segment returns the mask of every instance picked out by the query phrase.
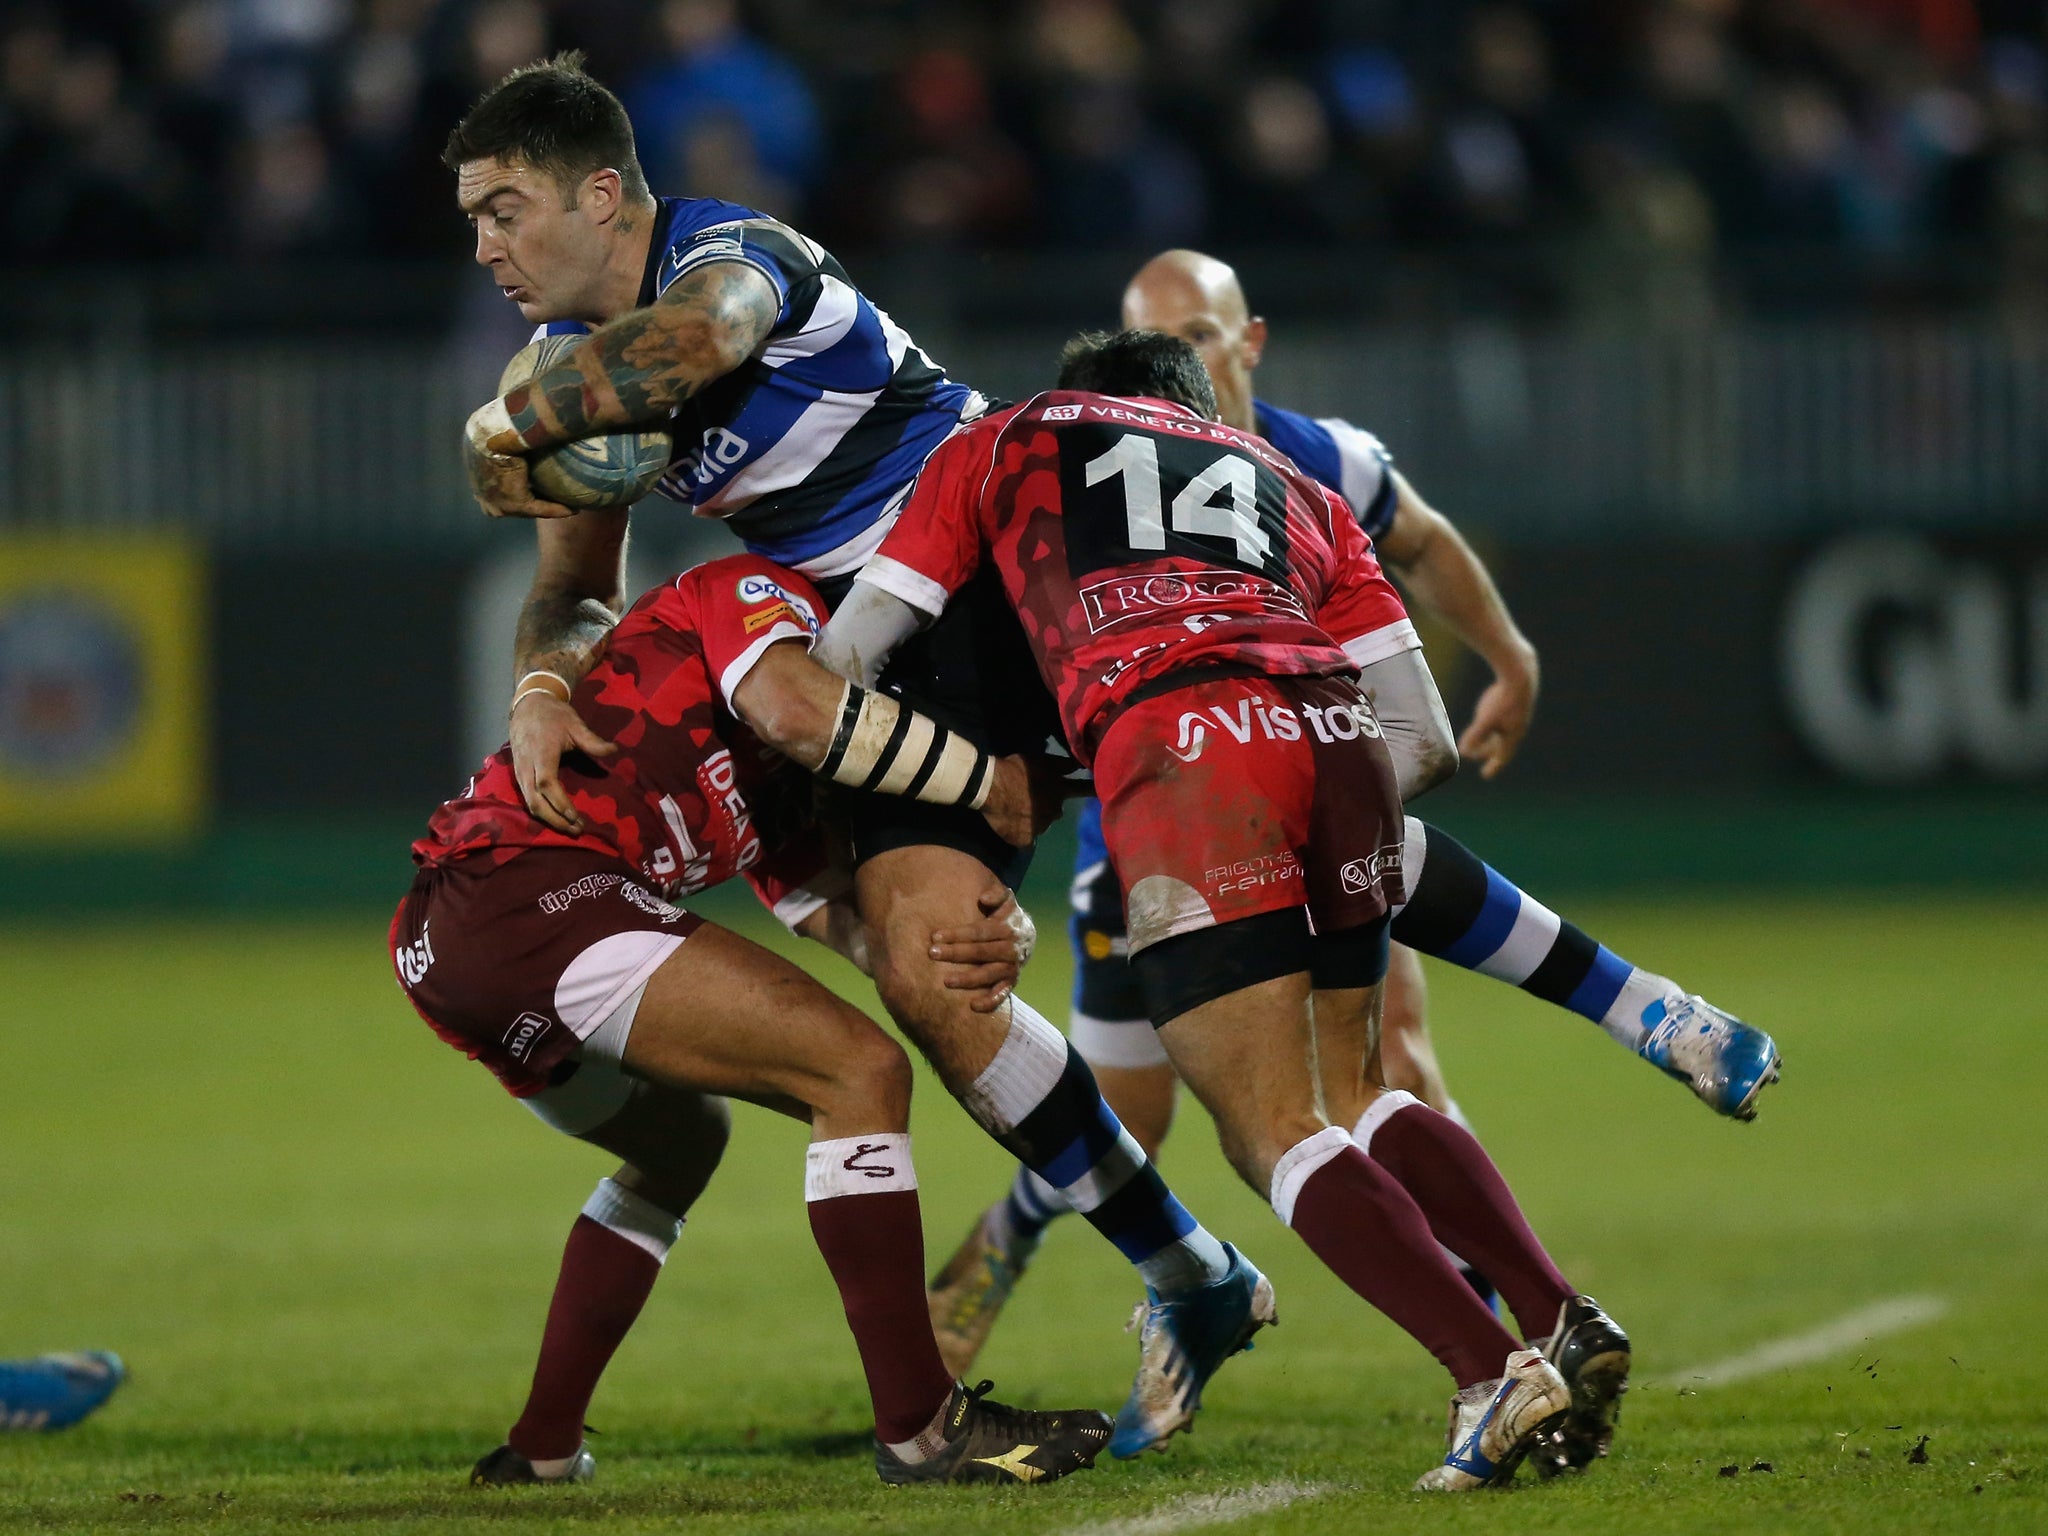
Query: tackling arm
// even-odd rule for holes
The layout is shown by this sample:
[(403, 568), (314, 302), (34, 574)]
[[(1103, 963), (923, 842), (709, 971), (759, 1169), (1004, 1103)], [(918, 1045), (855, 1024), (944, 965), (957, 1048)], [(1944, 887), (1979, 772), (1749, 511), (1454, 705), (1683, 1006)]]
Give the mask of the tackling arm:
[(765, 342), (781, 311), (774, 284), (750, 263), (722, 260), (704, 263), (675, 282), (652, 304), (632, 311), (598, 329), (563, 361), (471, 415), (465, 434), (466, 461), (473, 492), (490, 515), (565, 517), (569, 509), (533, 497), (523, 456), (540, 448), (657, 420), (745, 362)]
[(847, 596), (821, 631), (811, 653), (815, 660), (841, 676), (866, 687), (873, 687), (894, 649), (931, 621), (933, 617), (868, 581), (856, 580)]
[(1514, 756), (1530, 726), (1541, 676), (1536, 652), (1510, 615), (1488, 570), (1451, 522), (1424, 501), (1404, 478), (1392, 470), (1398, 499), (1393, 520), (1377, 548), (1406, 585), (1416, 604), (1440, 616), (1460, 639), (1486, 660), (1496, 676), (1476, 705), (1473, 720), (1458, 743), (1465, 755), (1479, 762), (1482, 778), (1494, 778)]
[(1384, 742), (1393, 761), (1401, 798), (1404, 803), (1452, 777), (1460, 762), (1447, 714), (1421, 649), (1407, 649), (1360, 668), (1360, 682), (1381, 724)]
[(794, 642), (771, 645), (732, 690), (733, 708), (762, 739), (802, 766), (848, 787), (902, 795), (935, 804), (967, 806), (982, 811), (997, 834), (1016, 846), (1028, 846), (1034, 835), (1030, 778), (1021, 757), (997, 758), (907, 706), (828, 671)]

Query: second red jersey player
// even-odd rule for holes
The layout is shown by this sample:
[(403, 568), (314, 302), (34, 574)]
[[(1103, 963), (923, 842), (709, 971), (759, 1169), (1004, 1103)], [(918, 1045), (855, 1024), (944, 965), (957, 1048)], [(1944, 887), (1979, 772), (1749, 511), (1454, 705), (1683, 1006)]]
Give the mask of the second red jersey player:
[[(1110, 860), (1124, 889), (1133, 966), (1167, 1057), (1212, 1114), (1231, 1165), (1338, 1277), (1436, 1353), (1456, 1384), (1445, 1457), (1416, 1486), (1457, 1491), (1503, 1482), (1576, 1401), (1558, 1366), (1514, 1339), (1449, 1264), (1438, 1238), (1480, 1255), (1521, 1319), (1558, 1318), (1557, 1337), (1597, 1310), (1555, 1270), (1478, 1144), (1451, 1121), (1378, 1081), (1376, 1037), (1390, 903), (1401, 898), (1402, 821), (1396, 771), (1366, 690), (1372, 673), (1403, 665), (1415, 638), (1346, 506), (1264, 443), (1214, 423), (1214, 390), (1193, 348), (1156, 332), (1080, 337), (1063, 355), (1061, 384), (1084, 392), (1045, 394), (964, 433), (935, 455), (896, 526), (819, 643), (826, 660), (873, 666), (877, 635), (901, 630), (904, 603), (931, 613), (986, 560), (994, 565), (1059, 705), (1074, 752), (1095, 769)], [(1158, 1443), (1154, 1415), (1136, 1398), (1119, 1417), (1111, 1452), (1129, 1456)], [(1229, 1351), (1249, 1335), (1216, 1328), (1202, 1342)], [(1213, 1357), (1180, 1344), (1195, 1380)]]

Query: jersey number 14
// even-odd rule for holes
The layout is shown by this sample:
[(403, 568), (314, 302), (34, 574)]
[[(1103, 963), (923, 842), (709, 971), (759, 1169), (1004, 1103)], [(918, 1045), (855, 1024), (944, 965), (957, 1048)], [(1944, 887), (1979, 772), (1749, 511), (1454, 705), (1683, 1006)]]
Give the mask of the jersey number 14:
[[(1284, 580), (1285, 500), (1278, 479), (1245, 455), (1203, 443), (1124, 432), (1080, 464), (1079, 486), (1070, 485), (1066, 503), (1069, 547), (1085, 568), (1140, 563), (1165, 555), (1208, 560), (1219, 558), (1231, 565)], [(1063, 461), (1075, 447), (1085, 452), (1101, 445), (1105, 433), (1083, 429), (1062, 434)]]

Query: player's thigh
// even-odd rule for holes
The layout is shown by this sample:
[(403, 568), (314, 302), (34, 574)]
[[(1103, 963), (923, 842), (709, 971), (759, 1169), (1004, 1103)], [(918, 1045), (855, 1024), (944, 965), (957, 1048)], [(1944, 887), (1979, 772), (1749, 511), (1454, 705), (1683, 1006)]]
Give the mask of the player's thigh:
[(787, 960), (730, 931), (707, 923), (666, 959), (648, 980), (622, 1054), (630, 1072), (666, 1087), (769, 1101), (790, 1100), (817, 1108), (845, 1108), (854, 1100), (897, 1120), (907, 1117), (910, 1076), (904, 1053), (872, 1020)]
[(976, 1014), (968, 1005), (970, 994), (947, 989), (929, 952), (932, 933), (977, 919), (977, 900), (993, 880), (989, 865), (958, 848), (927, 844), (890, 849), (862, 862), (856, 873), (856, 895), (869, 937), (876, 987), (893, 1016), (955, 1089), (972, 1082), (995, 1056), (1008, 1032), (1006, 1013)]
[(1163, 1025), (1160, 1036), (1180, 1075), (1215, 1120), (1227, 1156), (1243, 1178), (1262, 1195), (1268, 1191), (1274, 1164), (1282, 1153), (1328, 1123), (1318, 1110), (1319, 1092), (1314, 1076), (1309, 977), (1305, 971), (1262, 981), (1195, 1006)]
[(1385, 1087), (1409, 1091), (1440, 1111), (1449, 1099), (1429, 1029), (1427, 980), (1418, 953), (1399, 944), (1392, 946), (1380, 1027), (1380, 1081)]

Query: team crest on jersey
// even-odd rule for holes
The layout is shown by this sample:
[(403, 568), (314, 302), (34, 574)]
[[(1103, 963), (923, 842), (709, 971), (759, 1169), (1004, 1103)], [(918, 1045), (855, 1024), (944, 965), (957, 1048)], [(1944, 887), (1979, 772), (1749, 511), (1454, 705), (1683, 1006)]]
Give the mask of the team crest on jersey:
[(780, 619), (790, 619), (815, 635), (820, 627), (815, 611), (808, 602), (771, 579), (757, 574), (749, 574), (738, 581), (735, 591), (740, 603), (751, 607), (766, 604), (774, 605), (746, 616), (742, 621), (746, 632), (753, 633)]

